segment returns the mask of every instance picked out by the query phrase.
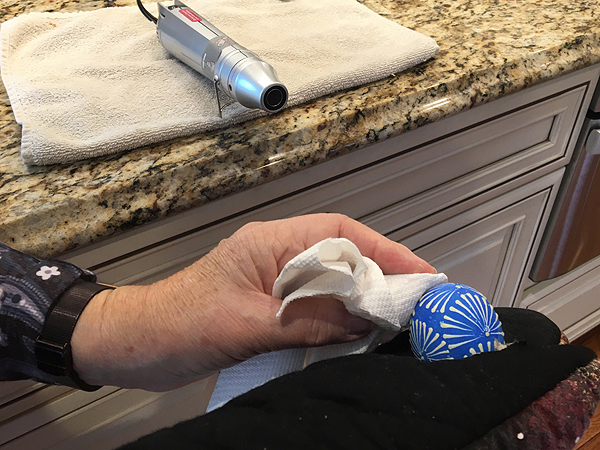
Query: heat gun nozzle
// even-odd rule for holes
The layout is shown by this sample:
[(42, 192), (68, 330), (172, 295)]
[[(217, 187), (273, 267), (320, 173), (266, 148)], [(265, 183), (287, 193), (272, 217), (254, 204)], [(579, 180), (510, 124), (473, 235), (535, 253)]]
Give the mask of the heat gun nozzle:
[(264, 93), (262, 102), (268, 111), (278, 111), (286, 104), (288, 95), (287, 91), (284, 87), (279, 85), (275, 85), (267, 89)]
[(228, 84), (232, 86), (230, 95), (245, 107), (252, 108), (259, 108), (271, 113), (279, 111), (286, 105), (288, 98), (288, 92), (286, 88), (278, 79), (272, 66), (266, 63), (250, 52), (245, 51), (243, 59), (228, 71), (226, 64), (223, 64), (223, 69), (220, 73), (222, 79), (226, 79)]

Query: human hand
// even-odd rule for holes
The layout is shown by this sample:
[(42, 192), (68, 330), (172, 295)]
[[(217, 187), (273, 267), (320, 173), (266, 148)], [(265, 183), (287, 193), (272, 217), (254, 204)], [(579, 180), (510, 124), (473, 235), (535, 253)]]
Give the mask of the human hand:
[(168, 390), (201, 378), (262, 353), (288, 348), (326, 345), (360, 339), (371, 331), (371, 323), (348, 313), (342, 303), (334, 299), (306, 298), (293, 302), (279, 319), (275, 317), (281, 305), (281, 300), (271, 296), (272, 286), (280, 271), (289, 260), (323, 239), (344, 237), (353, 242), (363, 254), (376, 262), (385, 274), (435, 272), (432, 267), (407, 249), (348, 217), (335, 214), (319, 214), (269, 222), (252, 223), (243, 227), (194, 264), (172, 276), (150, 286), (128, 286), (98, 293), (86, 307), (74, 331), (72, 342), (74, 365), (80, 377), (89, 384), (106, 384), (155, 390)]

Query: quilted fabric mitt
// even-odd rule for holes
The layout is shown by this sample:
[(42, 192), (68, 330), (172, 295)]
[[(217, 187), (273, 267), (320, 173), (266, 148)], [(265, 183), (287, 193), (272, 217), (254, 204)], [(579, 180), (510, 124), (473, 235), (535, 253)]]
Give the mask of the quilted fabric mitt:
[(573, 449), (587, 427), (600, 399), (600, 364), (592, 350), (583, 347), (560, 344), (561, 334), (557, 327), (541, 314), (526, 310), (497, 308), (509, 347), (499, 352), (484, 353), (462, 360), (420, 362), (412, 355), (406, 332), (379, 348), (375, 353), (342, 357), (313, 364), (304, 370), (278, 378), (231, 401), (223, 407), (206, 415), (154, 433), (124, 447), (126, 450), (175, 448), (180, 449), (382, 449), (433, 450), (456, 449), (472, 450), (479, 449)]

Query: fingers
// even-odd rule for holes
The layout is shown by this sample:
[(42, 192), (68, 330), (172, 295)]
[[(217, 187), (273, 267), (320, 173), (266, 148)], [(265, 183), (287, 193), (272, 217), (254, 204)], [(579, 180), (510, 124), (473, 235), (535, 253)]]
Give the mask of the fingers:
[(361, 223), (344, 216), (338, 216), (337, 220), (340, 220), (340, 237), (345, 237), (355, 244), (363, 255), (371, 259), (376, 262), (385, 274), (416, 273), (436, 273), (436, 270), (424, 260), (417, 256), (404, 246), (387, 238)]
[(368, 335), (374, 326), (371, 322), (349, 313), (340, 301), (330, 298), (304, 298), (293, 301), (286, 309), (278, 321), (275, 332), (271, 337), (270, 350), (298, 347), (313, 347), (358, 340)]
[[(313, 214), (282, 220), (279, 224), (294, 230), (296, 234), (301, 231), (304, 238), (304, 250), (326, 238), (346, 238), (357, 246), (362, 255), (374, 260), (385, 274), (416, 273), (436, 273), (435, 269), (425, 261), (417, 256), (404, 246), (387, 238), (365, 225), (346, 216), (339, 214)], [(292, 249), (288, 248), (286, 259)], [(286, 235), (285, 231), (280, 234)]]

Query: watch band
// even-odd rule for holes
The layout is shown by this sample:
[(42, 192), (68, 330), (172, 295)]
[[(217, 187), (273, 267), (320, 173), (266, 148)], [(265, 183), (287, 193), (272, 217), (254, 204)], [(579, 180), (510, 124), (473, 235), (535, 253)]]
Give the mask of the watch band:
[(80, 389), (88, 391), (95, 391), (101, 386), (91, 386), (81, 380), (73, 367), (73, 362), (71, 350), (71, 338), (76, 324), (82, 312), (92, 297), (102, 290), (113, 289), (113, 287), (92, 282), (78, 279), (56, 301), (47, 315), (41, 334), (36, 340), (35, 353), (38, 368), (52, 375), (69, 377)]

